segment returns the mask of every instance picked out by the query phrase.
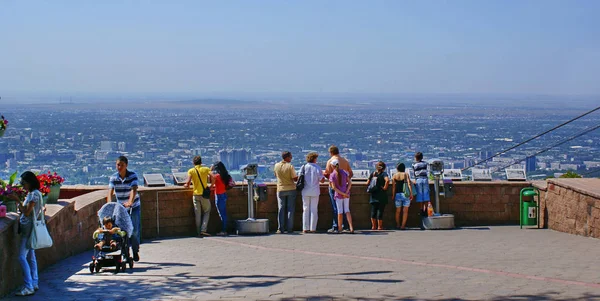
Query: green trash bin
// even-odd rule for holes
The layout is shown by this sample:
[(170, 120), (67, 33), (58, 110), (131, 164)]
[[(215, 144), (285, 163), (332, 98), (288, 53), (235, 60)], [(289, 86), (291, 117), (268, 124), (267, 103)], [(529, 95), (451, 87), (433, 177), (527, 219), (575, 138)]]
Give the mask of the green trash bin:
[[(520, 192), (520, 227), (527, 226), (538, 226), (539, 210), (539, 192), (536, 188), (530, 187), (525, 187)], [(531, 200), (523, 200), (523, 197), (531, 197)], [(537, 195), (537, 203), (534, 198)]]

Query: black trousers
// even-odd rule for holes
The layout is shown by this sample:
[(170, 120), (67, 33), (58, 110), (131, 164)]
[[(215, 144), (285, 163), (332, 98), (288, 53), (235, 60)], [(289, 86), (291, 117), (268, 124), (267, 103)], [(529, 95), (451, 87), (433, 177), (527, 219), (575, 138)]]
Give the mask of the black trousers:
[(383, 213), (386, 205), (379, 202), (374, 202), (372, 203), (371, 204), (371, 218), (381, 220), (383, 219)]

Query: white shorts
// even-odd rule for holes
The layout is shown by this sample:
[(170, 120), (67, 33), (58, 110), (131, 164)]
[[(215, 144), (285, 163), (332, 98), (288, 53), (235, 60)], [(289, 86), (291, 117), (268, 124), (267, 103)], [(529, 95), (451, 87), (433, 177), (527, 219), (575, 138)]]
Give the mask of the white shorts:
[(350, 212), (349, 205), (349, 198), (345, 198), (343, 199), (336, 199), (336, 203), (337, 209), (338, 214), (348, 213)]

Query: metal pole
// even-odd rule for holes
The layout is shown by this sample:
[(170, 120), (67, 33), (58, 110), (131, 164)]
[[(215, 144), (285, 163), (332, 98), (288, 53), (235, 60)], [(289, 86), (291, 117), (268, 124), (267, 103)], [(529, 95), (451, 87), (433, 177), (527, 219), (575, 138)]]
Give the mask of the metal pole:
[(439, 192), (440, 188), (439, 185), (440, 175), (436, 175), (434, 176), (435, 182), (434, 180), (435, 198), (435, 206), (434, 211), (439, 214), (440, 213), (439, 206)]
[(254, 220), (254, 206), (253, 187), (253, 180), (248, 179), (248, 219)]

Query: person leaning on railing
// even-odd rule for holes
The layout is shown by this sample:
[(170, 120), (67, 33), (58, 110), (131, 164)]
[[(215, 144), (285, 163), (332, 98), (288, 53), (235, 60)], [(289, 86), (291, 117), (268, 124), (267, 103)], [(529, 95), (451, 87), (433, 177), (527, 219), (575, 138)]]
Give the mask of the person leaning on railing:
[(33, 226), (33, 216), (34, 212), (39, 213), (43, 211), (42, 196), (39, 191), (40, 183), (35, 174), (30, 171), (26, 171), (21, 176), (21, 184), (24, 190), (28, 191), (24, 203), (14, 194), (9, 197), (16, 201), (21, 215), (19, 221), (20, 242), (19, 253), (19, 261), (22, 268), (24, 281), (24, 286), (17, 291), (15, 295), (22, 296), (33, 295), (39, 289), (38, 284), (38, 275), (37, 262), (34, 249), (28, 246), (28, 241), (31, 235)]

